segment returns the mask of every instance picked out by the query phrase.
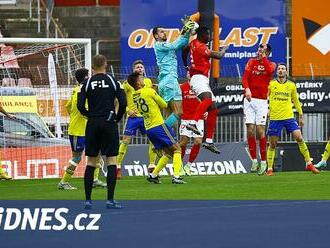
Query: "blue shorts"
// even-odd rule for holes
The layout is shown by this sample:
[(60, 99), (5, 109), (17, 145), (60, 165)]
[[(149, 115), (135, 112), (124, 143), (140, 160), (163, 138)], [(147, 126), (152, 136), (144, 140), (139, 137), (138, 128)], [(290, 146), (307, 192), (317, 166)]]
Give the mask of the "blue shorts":
[(285, 127), (288, 134), (296, 130), (298, 130), (300, 129), (297, 122), (293, 117), (292, 119), (282, 120), (270, 120), (269, 127), (268, 125), (267, 135), (270, 136), (278, 136), (278, 138), (281, 134), (282, 129)]
[(146, 133), (143, 117), (128, 117), (126, 121), (124, 131), (124, 135), (129, 136), (135, 136), (137, 132), (137, 130), (140, 130), (140, 132), (142, 135)]
[(71, 150), (74, 152), (83, 152), (85, 148), (85, 136), (75, 136), (69, 135), (69, 138), (71, 146)]
[(166, 125), (167, 124), (164, 124), (157, 126), (150, 129), (146, 130), (148, 139), (149, 139), (156, 149), (162, 149), (168, 147), (170, 147), (177, 143), (174, 137), (175, 137), (173, 130)]
[(177, 78), (171, 75), (168, 75), (160, 79), (158, 86), (158, 90), (161, 97), (168, 103), (172, 101), (182, 101), (182, 94), (181, 89), (178, 82)]

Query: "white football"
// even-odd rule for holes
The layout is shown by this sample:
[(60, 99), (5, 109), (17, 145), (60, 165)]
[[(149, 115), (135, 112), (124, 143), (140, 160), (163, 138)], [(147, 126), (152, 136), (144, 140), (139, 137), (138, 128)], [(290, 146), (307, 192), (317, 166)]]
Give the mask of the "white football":
[(199, 24), (196, 22), (194, 22), (194, 26), (192, 30), (195, 31), (199, 28)]

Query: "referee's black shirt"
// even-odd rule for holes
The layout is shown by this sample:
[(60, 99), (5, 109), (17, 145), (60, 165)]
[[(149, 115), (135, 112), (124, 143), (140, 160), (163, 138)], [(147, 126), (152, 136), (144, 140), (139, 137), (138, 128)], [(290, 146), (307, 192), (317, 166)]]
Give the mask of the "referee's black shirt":
[[(122, 88), (120, 83), (111, 76), (103, 73), (99, 73), (94, 75), (84, 82), (82, 86), (78, 95), (78, 109), (82, 115), (86, 116), (90, 119), (101, 117), (119, 122), (125, 113), (127, 104), (125, 92)], [(117, 115), (115, 109), (115, 97), (118, 101), (119, 105)], [(88, 111), (86, 108), (86, 98), (88, 102)]]

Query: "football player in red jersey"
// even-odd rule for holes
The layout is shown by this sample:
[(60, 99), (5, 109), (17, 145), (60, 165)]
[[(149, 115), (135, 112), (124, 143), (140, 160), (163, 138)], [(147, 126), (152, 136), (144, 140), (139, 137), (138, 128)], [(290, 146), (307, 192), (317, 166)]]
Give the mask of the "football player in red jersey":
[[(247, 129), (247, 138), (250, 154), (252, 161), (251, 172), (258, 172), (259, 174), (263, 174), (267, 167), (266, 162), (267, 140), (265, 134), (265, 127), (267, 118), (268, 108), (267, 96), (269, 83), (273, 76), (276, 66), (276, 64), (268, 59), (271, 52), (271, 46), (268, 44), (260, 44), (257, 53), (257, 57), (249, 59), (246, 65), (242, 81), (245, 91), (244, 108), (245, 122)], [(260, 168), (257, 159), (256, 133), (259, 140), (260, 153), (261, 157)]]
[(196, 95), (192, 90), (189, 82), (185, 82), (180, 85), (182, 96), (182, 102), (183, 112), (181, 116), (180, 133), (180, 143), (182, 156), (182, 160), (184, 158), (186, 147), (190, 139), (193, 138), (193, 143), (187, 164), (183, 166), (183, 170), (185, 174), (189, 176), (191, 175), (190, 171), (190, 167), (198, 155), (203, 138), (204, 134), (204, 119), (199, 119), (196, 125), (201, 134), (196, 134), (192, 131), (187, 129), (187, 125), (194, 119), (195, 111), (200, 102)]
[(190, 83), (192, 89), (201, 101), (199, 105), (197, 106), (193, 120), (187, 126), (187, 128), (197, 134), (201, 134), (196, 124), (202, 117), (205, 112), (208, 112), (207, 125), (206, 143), (203, 144), (204, 147), (215, 153), (221, 153), (214, 144), (213, 141), (213, 137), (216, 125), (217, 111), (215, 103), (215, 98), (211, 90), (209, 83), (210, 58), (221, 59), (224, 55), (228, 47), (223, 47), (220, 52), (213, 51), (208, 48), (207, 44), (210, 40), (210, 30), (204, 26), (197, 29), (197, 38), (191, 41), (188, 47), (183, 51), (182, 56), (184, 65), (188, 68), (187, 63), (187, 59), (189, 51), (188, 48), (190, 49), (191, 65), (189, 69), (189, 73), (191, 78)]

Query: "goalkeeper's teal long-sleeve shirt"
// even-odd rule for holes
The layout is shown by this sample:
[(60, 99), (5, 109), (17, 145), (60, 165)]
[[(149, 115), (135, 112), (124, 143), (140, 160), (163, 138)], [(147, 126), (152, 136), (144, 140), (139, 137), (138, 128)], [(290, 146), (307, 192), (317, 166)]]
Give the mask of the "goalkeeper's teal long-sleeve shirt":
[(158, 82), (161, 84), (164, 77), (169, 75), (175, 78), (178, 78), (177, 69), (177, 62), (176, 51), (182, 48), (188, 44), (189, 40), (189, 36), (188, 34), (183, 36), (181, 34), (178, 38), (178, 39), (173, 42), (167, 42), (157, 41), (154, 46), (154, 49), (159, 70)]

